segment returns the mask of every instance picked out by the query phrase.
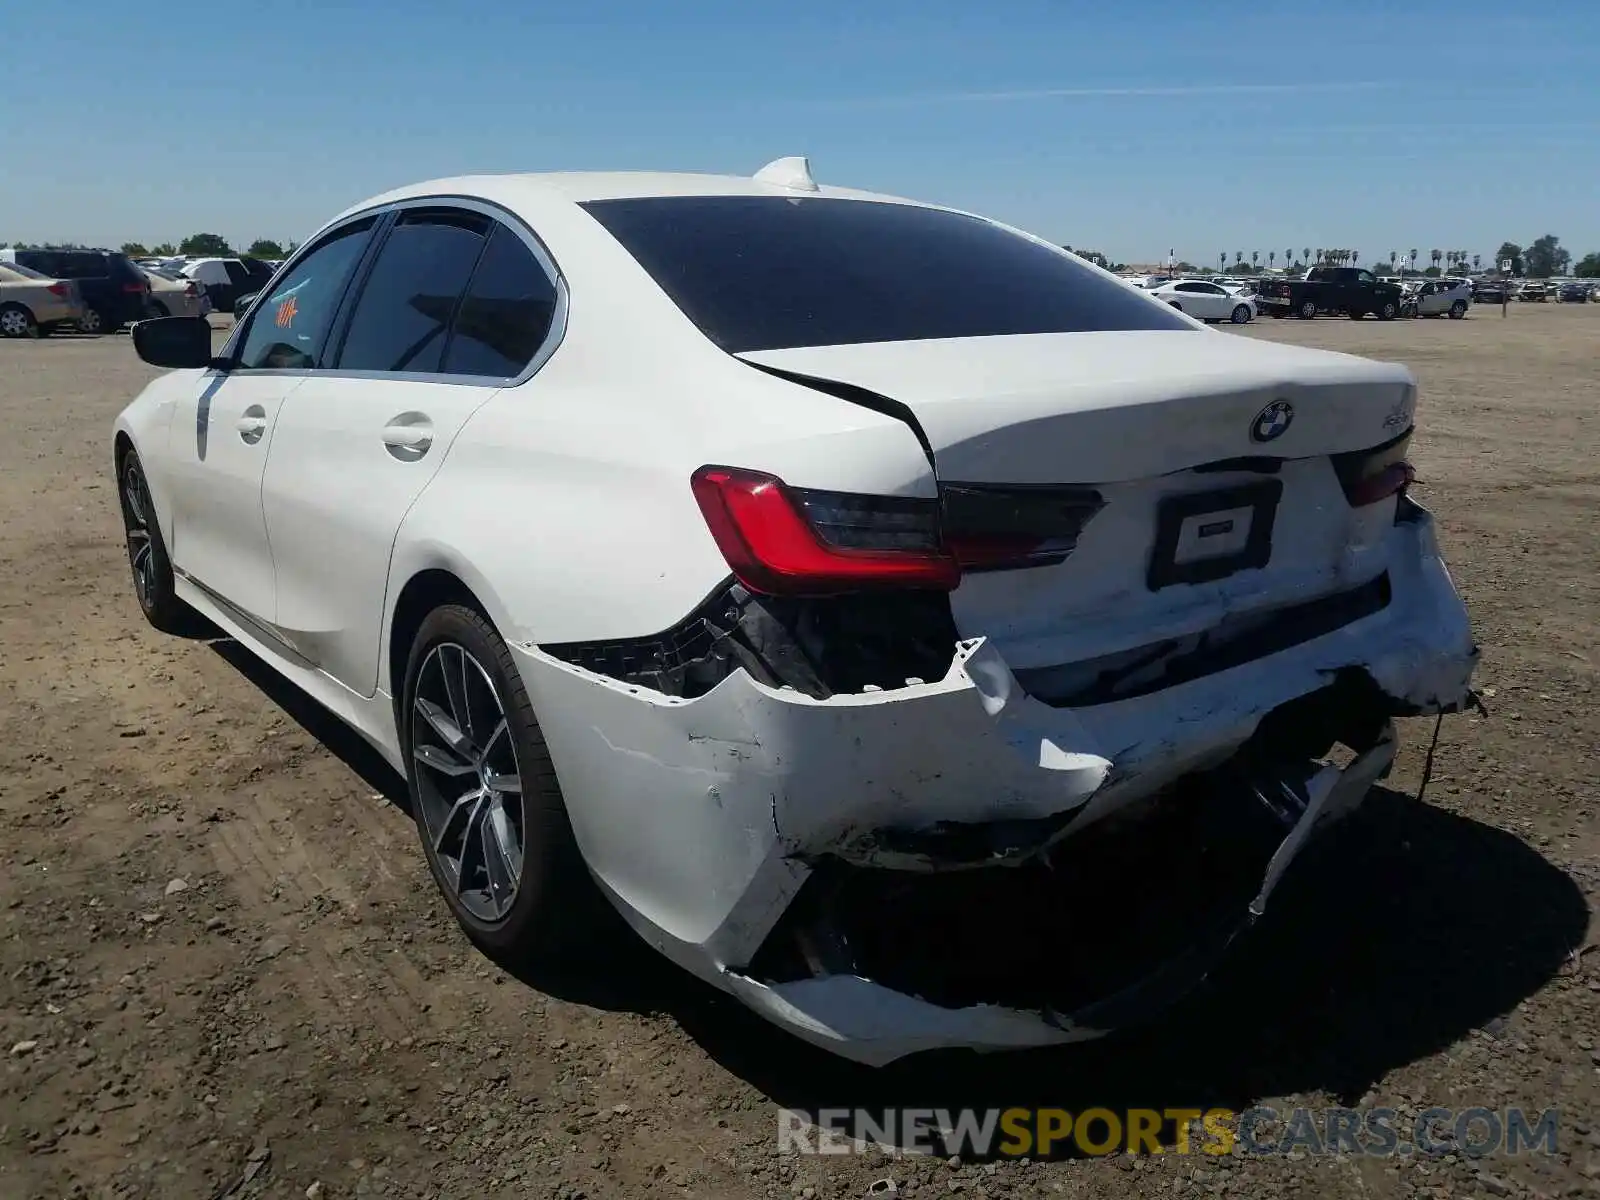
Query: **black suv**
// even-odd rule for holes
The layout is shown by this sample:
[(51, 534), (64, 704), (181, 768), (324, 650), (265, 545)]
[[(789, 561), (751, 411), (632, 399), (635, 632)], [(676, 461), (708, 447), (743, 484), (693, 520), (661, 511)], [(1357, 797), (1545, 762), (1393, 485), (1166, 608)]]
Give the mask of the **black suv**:
[(76, 282), (85, 305), (85, 315), (79, 325), (85, 333), (110, 333), (144, 317), (150, 297), (149, 282), (124, 254), (104, 250), (56, 249), (13, 249), (0, 252), (0, 257), (30, 268), (52, 278)]

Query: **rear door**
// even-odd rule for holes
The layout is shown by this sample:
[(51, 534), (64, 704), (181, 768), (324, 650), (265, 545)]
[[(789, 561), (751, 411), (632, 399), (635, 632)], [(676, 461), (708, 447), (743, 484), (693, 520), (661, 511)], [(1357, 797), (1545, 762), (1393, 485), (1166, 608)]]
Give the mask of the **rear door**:
[(307, 659), (360, 695), (372, 695), (377, 688), (381, 624), (394, 539), (408, 510), (441, 466), (457, 434), (474, 412), (501, 388), (536, 368), (552, 331), (558, 292), (555, 271), (532, 235), (486, 209), (434, 203), (402, 207), (361, 286), (329, 371), (316, 373), (287, 399), (265, 477), (264, 511), (277, 569), (276, 631)]
[(234, 365), (228, 370), (196, 373), (193, 392), (180, 403), (169, 431), (174, 532), (171, 551), (175, 567), (253, 623), (271, 628), (276, 594), (273, 563), (261, 498), (263, 479), (283, 400), (302, 384), (322, 359), (329, 328), (350, 279), (369, 242), (376, 220), (369, 216), (333, 229), (286, 272), (283, 285), (238, 328), (225, 352)]

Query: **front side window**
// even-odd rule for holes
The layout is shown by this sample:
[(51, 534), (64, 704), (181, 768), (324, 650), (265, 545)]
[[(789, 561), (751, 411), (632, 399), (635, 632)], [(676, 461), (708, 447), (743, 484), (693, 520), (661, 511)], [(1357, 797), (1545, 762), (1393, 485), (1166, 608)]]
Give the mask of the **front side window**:
[(255, 304), (235, 365), (245, 369), (307, 369), (318, 365), (330, 323), (348, 281), (367, 244), (376, 219), (369, 217), (335, 230), (295, 265), (271, 293)]
[(1190, 326), (1168, 307), (1106, 278), (1077, 256), (1016, 234), (979, 218), (914, 205), (824, 197), (689, 196), (590, 201), (581, 205), (628, 251), (708, 339), (729, 353), (800, 347), (969, 337), (1113, 330), (1188, 330)]
[(546, 341), (557, 305), (556, 285), (527, 244), (510, 229), (497, 223), (459, 310), (443, 366), (446, 373), (509, 378), (521, 373)]
[(383, 243), (356, 304), (337, 364), (340, 370), (431, 373), (439, 371), (450, 326), (485, 243), (490, 220), (480, 214), (451, 209), (416, 209), (403, 212)]

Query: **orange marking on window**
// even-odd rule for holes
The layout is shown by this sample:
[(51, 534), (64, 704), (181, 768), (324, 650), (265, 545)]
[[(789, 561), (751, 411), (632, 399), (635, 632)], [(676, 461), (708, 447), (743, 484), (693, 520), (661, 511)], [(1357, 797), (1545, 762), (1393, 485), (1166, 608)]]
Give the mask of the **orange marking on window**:
[(292, 325), (297, 313), (297, 297), (289, 296), (278, 304), (276, 315), (276, 325), (280, 328), (287, 328)]

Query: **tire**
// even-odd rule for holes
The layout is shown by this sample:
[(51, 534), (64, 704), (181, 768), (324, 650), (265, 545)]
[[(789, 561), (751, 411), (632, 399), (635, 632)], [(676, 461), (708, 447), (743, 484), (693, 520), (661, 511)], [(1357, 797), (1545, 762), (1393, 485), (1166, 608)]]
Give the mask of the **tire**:
[(11, 339), (37, 336), (38, 325), (30, 311), (20, 304), (10, 303), (0, 307), (0, 337)]
[(1378, 311), (1377, 315), (1380, 321), (1391, 321), (1398, 315), (1398, 307), (1394, 301), (1390, 300), (1384, 302)]
[(1466, 315), (1467, 309), (1467, 305), (1465, 301), (1457, 299), (1452, 305), (1449, 311), (1449, 318), (1457, 320), (1461, 319)]
[[(434, 610), (420, 625), (408, 658), (399, 724), (411, 803), (428, 866), (450, 910), (470, 939), (491, 955), (549, 961), (568, 955), (600, 929), (605, 907), (577, 848), (557, 777), (529, 698), (505, 642), (480, 612), (453, 603)], [(514, 778), (521, 791), (503, 786)]]
[(100, 310), (91, 306), (86, 306), (83, 315), (77, 322), (78, 328), (82, 333), (90, 335), (99, 335), (107, 332), (107, 322)]
[(1251, 318), (1251, 313), (1248, 305), (1241, 304), (1234, 307), (1230, 316), (1230, 320), (1232, 324), (1239, 325), (1245, 324), (1249, 322)]
[(134, 580), (136, 598), (147, 621), (160, 632), (183, 635), (194, 633), (200, 622), (197, 614), (176, 596), (172, 568), (138, 453), (130, 449), (117, 462), (117, 477), (119, 501), (122, 513), (130, 566)]
[(1317, 306), (1313, 300), (1307, 299), (1301, 303), (1297, 311), (1299, 318), (1305, 320), (1314, 320), (1317, 314)]

